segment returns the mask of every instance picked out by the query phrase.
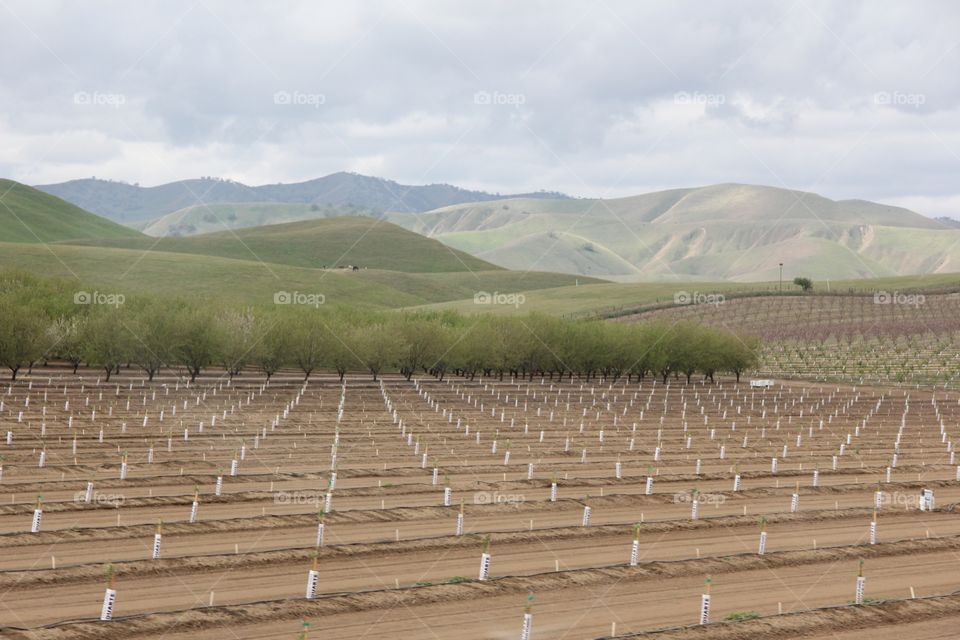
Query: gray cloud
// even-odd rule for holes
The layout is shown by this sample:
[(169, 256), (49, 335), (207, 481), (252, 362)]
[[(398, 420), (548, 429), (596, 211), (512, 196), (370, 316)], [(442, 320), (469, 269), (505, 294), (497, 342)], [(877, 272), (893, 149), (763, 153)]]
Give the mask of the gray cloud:
[(354, 170), (412, 183), (445, 182), (502, 192), (545, 188), (586, 196), (614, 196), (661, 188), (733, 181), (811, 189), (836, 198), (860, 197), (913, 206), (925, 214), (960, 214), (956, 176), (960, 163), (960, 10), (951, 2), (645, 2), (514, 2), (454, 3), (413, 1), (374, 3), (312, 2), (238, 3), (224, 0), (78, 3), (43, 0), (1, 0), (0, 36), (9, 55), (0, 75), (0, 171), (16, 179), (36, 184), (92, 175), (149, 184), (202, 175), (217, 175), (255, 183), (302, 180), (340, 170)]

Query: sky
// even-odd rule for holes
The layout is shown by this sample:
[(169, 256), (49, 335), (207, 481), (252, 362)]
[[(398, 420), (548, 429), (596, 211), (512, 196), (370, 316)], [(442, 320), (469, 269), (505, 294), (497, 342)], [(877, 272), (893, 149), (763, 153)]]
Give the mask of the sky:
[(94, 176), (149, 186), (186, 178), (215, 176), (253, 184), (302, 181), (338, 171), (352, 171), (409, 184), (444, 183), (501, 193), (553, 190), (584, 197), (618, 197), (660, 189), (737, 181), (806, 190), (837, 198), (859, 198), (906, 206), (926, 215), (960, 216), (960, 3), (863, 1), (536, 1), (382, 2), (270, 1), (58, 2), (50, 0), (0, 0), (0, 38), (5, 56), (0, 69), (0, 175), (34, 185)]

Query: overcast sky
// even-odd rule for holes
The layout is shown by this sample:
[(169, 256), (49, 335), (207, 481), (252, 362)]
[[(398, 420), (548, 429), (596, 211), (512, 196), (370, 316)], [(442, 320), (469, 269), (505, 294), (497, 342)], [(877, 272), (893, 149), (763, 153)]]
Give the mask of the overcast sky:
[(237, 2), (57, 2), (49, 0), (0, 0), (0, 35), (5, 59), (0, 68), (0, 175), (35, 184), (94, 176), (151, 185), (208, 174), (255, 184), (299, 181), (346, 169), (412, 184), (443, 182), (492, 191), (559, 190), (573, 195), (611, 197), (665, 188), (725, 182), (746, 182), (810, 190), (835, 198), (863, 198), (908, 206), (928, 215), (960, 215), (960, 2), (755, 1), (438, 2)]

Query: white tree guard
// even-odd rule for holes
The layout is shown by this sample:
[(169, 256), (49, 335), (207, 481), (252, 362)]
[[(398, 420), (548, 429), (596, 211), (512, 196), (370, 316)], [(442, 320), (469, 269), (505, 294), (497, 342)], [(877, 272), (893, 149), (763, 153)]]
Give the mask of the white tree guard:
[(704, 625), (709, 623), (710, 606), (710, 602), (711, 596), (707, 594), (703, 594), (702, 597), (700, 612), (699, 624)]
[(637, 566), (639, 558), (639, 540), (635, 539), (632, 543), (630, 559), (630, 566)]
[(35, 509), (33, 515), (31, 530), (32, 533), (36, 533), (40, 532), (41, 527), (42, 515), (42, 509)]
[(162, 534), (159, 533), (155, 533), (153, 546), (152, 551), (152, 559), (156, 560), (160, 559), (161, 555)]
[(100, 621), (110, 621), (113, 617), (113, 613), (116, 597), (116, 590), (108, 588), (105, 591), (100, 617)]
[(525, 613), (524, 616), (523, 625), (520, 638), (522, 640), (531, 640), (532, 628), (532, 619), (533, 617), (531, 613)]
[(308, 577), (305, 597), (308, 599), (316, 599), (319, 576), (319, 572), (315, 570), (310, 570), (308, 573)]
[(479, 573), (479, 580), (484, 581), (489, 578), (489, 573), (491, 562), (491, 555), (488, 553), (482, 553), (481, 558)]

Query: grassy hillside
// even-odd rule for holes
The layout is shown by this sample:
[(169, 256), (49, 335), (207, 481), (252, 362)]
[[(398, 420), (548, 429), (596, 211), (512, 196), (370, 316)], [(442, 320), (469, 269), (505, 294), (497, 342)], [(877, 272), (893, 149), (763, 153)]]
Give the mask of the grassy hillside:
[(92, 238), (128, 238), (135, 239), (143, 236), (136, 231), (90, 213), (58, 198), (28, 186), (10, 180), (0, 179), (0, 239), (6, 242), (21, 242), (30, 243)]
[(690, 281), (703, 280), (764, 281), (777, 276), (779, 261), (789, 265), (792, 273), (821, 279), (870, 277), (956, 270), (960, 254), (960, 230), (904, 209), (859, 200), (835, 201), (812, 194), (760, 186), (728, 184), (692, 189), (681, 189), (610, 200), (580, 200), (518, 199), (447, 207), (416, 216), (389, 214), (388, 219), (509, 269), (539, 269), (637, 281)]
[(414, 306), (473, 297), (479, 291), (510, 293), (530, 289), (540, 289), (573, 284), (576, 279), (567, 275), (547, 273), (521, 273), (502, 270), (440, 273), (409, 273), (371, 269), (357, 271), (313, 269), (245, 260), (151, 250), (56, 244), (47, 245), (6, 243), (0, 242), (0, 267), (16, 267), (44, 275), (68, 278), (105, 292), (149, 291), (165, 294), (237, 301), (252, 304), (271, 304), (275, 293), (280, 291), (324, 294), (327, 304), (391, 308)]
[(381, 217), (377, 212), (348, 205), (344, 205), (285, 203), (225, 203), (223, 204), (195, 205), (174, 212), (148, 222), (138, 224), (133, 226), (147, 235), (157, 237), (195, 235), (214, 232), (313, 219), (346, 216)]
[(101, 241), (89, 241), (81, 244), (118, 248), (204, 255), (311, 268), (357, 265), (364, 268), (409, 272), (445, 272), (497, 270), (499, 267), (382, 220), (354, 217), (338, 217), (219, 232), (187, 237), (118, 239)]
[[(526, 290), (524, 303), (519, 309), (520, 313), (536, 311), (557, 315), (587, 316), (591, 315), (616, 316), (638, 308), (673, 304), (675, 295), (682, 293), (703, 297), (712, 294), (740, 295), (756, 293), (771, 294), (778, 292), (778, 281), (750, 283), (703, 282), (653, 283), (590, 283), (540, 290)], [(956, 273), (833, 281), (815, 281), (815, 292), (832, 293), (857, 293), (870, 294), (880, 291), (892, 292), (960, 290), (960, 274)], [(519, 310), (507, 305), (496, 305), (479, 309), (470, 298), (431, 305), (433, 309), (453, 309), (467, 313), (480, 311), (501, 314), (513, 314)], [(785, 281), (783, 291), (795, 294), (799, 289)]]

